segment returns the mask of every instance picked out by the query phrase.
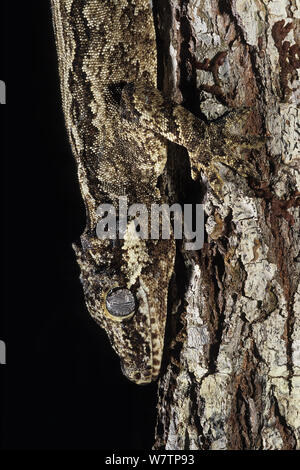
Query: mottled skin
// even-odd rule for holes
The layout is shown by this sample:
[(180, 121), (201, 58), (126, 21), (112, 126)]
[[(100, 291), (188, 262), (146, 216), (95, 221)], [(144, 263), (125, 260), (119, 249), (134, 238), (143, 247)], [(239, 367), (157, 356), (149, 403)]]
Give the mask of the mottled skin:
[[(156, 51), (155, 34), (149, 2), (144, 0), (137, 2), (119, 0), (115, 1), (52, 0), (54, 25), (59, 62), (63, 106), (68, 134), (78, 166), (79, 180), (87, 214), (87, 226), (81, 238), (81, 246), (74, 246), (81, 269), (81, 277), (87, 306), (91, 315), (106, 331), (114, 348), (120, 357), (123, 371), (129, 379), (137, 383), (145, 383), (155, 380), (159, 372), (163, 347), (167, 305), (168, 286), (174, 263), (175, 245), (173, 240), (146, 241), (132, 239), (128, 234), (123, 241), (114, 244), (108, 240), (99, 240), (96, 235), (97, 214), (96, 210), (100, 203), (117, 202), (117, 196), (127, 194), (129, 204), (140, 202), (149, 205), (153, 202), (161, 202), (161, 195), (156, 186), (158, 177), (163, 171), (167, 157), (165, 139), (155, 136), (151, 130), (147, 130), (123, 118), (119, 102), (123, 83), (138, 82), (143, 76), (151, 86), (156, 87)], [(105, 295), (113, 286), (127, 286), (135, 295), (138, 305), (135, 315), (131, 318), (118, 323), (106, 314)]]
[[(51, 0), (60, 74), (63, 107), (68, 134), (77, 163), (80, 186), (86, 208), (87, 224), (79, 245), (74, 246), (80, 267), (86, 304), (91, 315), (106, 331), (113, 347), (120, 357), (123, 373), (135, 383), (148, 383), (157, 378), (160, 370), (167, 310), (168, 287), (174, 264), (175, 252), (175, 240), (139, 240), (134, 238), (129, 224), (124, 241), (99, 240), (96, 235), (97, 216), (96, 211), (100, 203), (117, 203), (117, 197), (126, 193), (129, 203), (143, 203), (147, 205), (165, 202), (157, 186), (157, 182), (165, 167), (167, 158), (166, 144), (168, 139), (187, 147), (191, 160), (192, 174), (195, 178), (200, 170), (204, 170), (213, 182), (211, 162), (215, 159), (231, 164), (236, 161), (236, 146), (241, 143), (237, 137), (229, 138), (228, 133), (242, 118), (237, 115), (208, 126), (183, 108), (168, 102), (156, 88), (157, 62), (154, 24), (149, 0)], [(117, 322), (106, 313), (105, 298), (110, 289), (118, 286), (130, 289), (137, 301), (136, 313), (129, 319)]]

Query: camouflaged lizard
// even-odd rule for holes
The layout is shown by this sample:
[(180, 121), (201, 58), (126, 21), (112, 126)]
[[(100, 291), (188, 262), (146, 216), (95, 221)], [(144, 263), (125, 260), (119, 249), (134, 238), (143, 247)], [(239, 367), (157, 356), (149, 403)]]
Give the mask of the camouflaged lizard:
[(86, 209), (87, 224), (79, 244), (74, 247), (81, 270), (81, 278), (87, 307), (91, 315), (106, 331), (113, 347), (119, 356), (124, 374), (135, 383), (147, 383), (157, 379), (160, 370), (164, 339), (169, 283), (173, 270), (175, 255), (174, 239), (144, 240), (133, 238), (130, 221), (123, 240), (101, 240), (96, 236), (97, 208), (102, 203), (116, 203), (119, 195), (127, 194), (129, 204), (143, 202), (148, 208), (153, 203), (161, 203), (164, 199), (158, 188), (157, 182), (165, 167), (167, 159), (167, 139), (187, 147), (191, 161), (192, 176), (196, 178), (202, 170), (213, 181), (213, 161), (223, 161), (235, 168), (238, 146), (251, 143), (251, 139), (232, 135), (235, 125), (243, 119), (243, 113), (232, 113), (217, 122), (206, 124), (182, 107), (171, 102), (157, 90), (157, 64), (156, 41), (151, 2), (147, 0), (51, 0), (60, 74), (62, 101), (68, 135), (77, 164), (80, 186)]

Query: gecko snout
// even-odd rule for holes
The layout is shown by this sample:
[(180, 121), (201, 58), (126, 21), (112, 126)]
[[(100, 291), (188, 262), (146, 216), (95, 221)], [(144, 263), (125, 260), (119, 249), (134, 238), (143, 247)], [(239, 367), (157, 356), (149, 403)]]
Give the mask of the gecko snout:
[(140, 371), (132, 370), (124, 365), (124, 364), (121, 360), (120, 364), (122, 372), (125, 377), (132, 382), (139, 385), (146, 385), (152, 382), (152, 376), (150, 368), (145, 370), (146, 371)]

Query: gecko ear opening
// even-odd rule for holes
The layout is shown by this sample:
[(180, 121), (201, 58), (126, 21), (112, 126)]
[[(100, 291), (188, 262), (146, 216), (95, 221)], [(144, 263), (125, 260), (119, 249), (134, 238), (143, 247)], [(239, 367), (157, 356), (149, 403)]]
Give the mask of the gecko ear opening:
[(106, 293), (105, 304), (105, 312), (108, 317), (115, 321), (122, 321), (130, 318), (134, 315), (136, 308), (136, 304), (135, 297), (129, 289), (121, 287), (115, 287)]

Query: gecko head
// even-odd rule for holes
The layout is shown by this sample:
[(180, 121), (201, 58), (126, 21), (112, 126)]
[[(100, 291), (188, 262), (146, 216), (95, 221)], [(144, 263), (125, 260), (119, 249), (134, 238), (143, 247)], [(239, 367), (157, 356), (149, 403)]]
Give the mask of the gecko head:
[(81, 271), (81, 278), (87, 307), (91, 315), (106, 332), (113, 348), (120, 358), (122, 372), (131, 381), (137, 384), (146, 384), (156, 380), (159, 374), (162, 356), (167, 309), (168, 287), (173, 268), (175, 249), (173, 240), (134, 240), (130, 237), (119, 243), (112, 244), (107, 240), (100, 240), (96, 238), (89, 238), (84, 234), (81, 238), (81, 246), (74, 246)]

